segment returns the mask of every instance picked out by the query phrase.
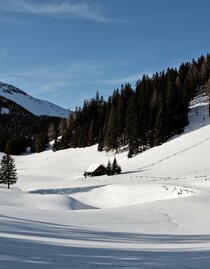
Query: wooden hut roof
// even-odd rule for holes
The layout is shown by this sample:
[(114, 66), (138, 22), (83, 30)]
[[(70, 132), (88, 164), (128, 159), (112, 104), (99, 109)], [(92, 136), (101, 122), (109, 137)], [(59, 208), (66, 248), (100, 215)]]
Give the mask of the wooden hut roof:
[(104, 166), (103, 164), (93, 164), (86, 170), (84, 171), (89, 173), (93, 172), (101, 166), (101, 165)]

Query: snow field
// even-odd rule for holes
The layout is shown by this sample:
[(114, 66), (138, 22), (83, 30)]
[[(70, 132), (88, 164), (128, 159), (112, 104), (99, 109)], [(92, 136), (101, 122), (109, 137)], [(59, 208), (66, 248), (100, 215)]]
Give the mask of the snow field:
[(0, 268), (33, 268), (55, 268), (90, 269), (94, 268), (107, 269), (135, 269), (180, 268), (201, 269), (210, 268), (210, 168), (209, 164), (210, 130), (209, 120), (207, 116), (207, 106), (205, 100), (202, 98), (191, 104), (191, 110), (189, 115), (190, 123), (184, 134), (174, 138), (160, 146), (151, 149), (128, 160), (126, 151), (117, 154), (116, 158), (123, 171), (121, 175), (84, 178), (83, 174), (84, 170), (94, 163), (107, 164), (108, 159), (113, 160), (114, 153), (97, 152), (97, 146), (80, 149), (70, 149), (54, 152), (49, 150), (39, 154), (15, 156), (19, 179), (16, 185), (10, 191), (2, 186), (0, 190)]
[(161, 185), (131, 184), (122, 185), (121, 183), (117, 185), (111, 185), (103, 186), (99, 188), (96, 188), (91, 191), (87, 193), (82, 192), (71, 195), (76, 199), (86, 204), (100, 208), (113, 208), (145, 203), (162, 200), (183, 197), (193, 194), (192, 190), (181, 188), (174, 186)]

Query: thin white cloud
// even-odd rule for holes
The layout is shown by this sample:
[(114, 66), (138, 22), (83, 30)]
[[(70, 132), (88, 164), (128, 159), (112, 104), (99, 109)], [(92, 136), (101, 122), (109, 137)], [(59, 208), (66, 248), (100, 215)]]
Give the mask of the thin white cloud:
[(82, 63), (71, 63), (52, 65), (48, 66), (48, 65), (44, 66), (34, 67), (34, 68), (22, 70), (14, 72), (13, 76), (16, 78), (24, 78), (28, 80), (35, 80), (39, 79), (39, 81), (63, 81), (65, 80), (75, 82), (79, 81), (80, 82), (84, 80), (85, 78), (93, 76), (98, 76), (102, 74), (102, 68), (99, 66), (94, 64), (84, 63), (80, 62)]
[[(49, 65), (43, 66), (27, 68), (22, 70), (15, 70), (6, 71), (2, 70), (0, 73), (0, 81), (12, 84), (20, 88), (35, 97), (48, 100), (52, 102), (57, 103), (60, 99), (60, 105), (69, 106), (68, 102), (72, 102), (71, 106), (72, 110), (76, 104), (82, 104), (83, 100), (91, 98), (98, 89), (105, 98), (110, 94), (111, 94), (113, 89), (121, 86), (121, 84), (130, 83), (133, 88), (137, 80), (141, 78), (142, 74), (141, 73), (128, 76), (120, 76), (115, 79), (113, 74), (111, 75), (106, 72), (110, 69), (110, 64), (97, 65), (97, 63), (81, 62), (70, 62), (65, 64), (59, 64), (48, 66)], [(74, 102), (72, 98), (76, 99)]]
[[(98, 85), (102, 88), (105, 86), (116, 87), (120, 87), (121, 84), (130, 83), (133, 85), (135, 84), (137, 80), (141, 79), (142, 75), (141, 73), (131, 75), (127, 76), (123, 76), (116, 78), (111, 77), (107, 77), (106, 71), (107, 67), (97, 65), (97, 64), (84, 63), (70, 63), (62, 65), (50, 66), (43, 66), (35, 68), (30, 69), (11, 72), (6, 74), (2, 73), (0, 75), (0, 80), (10, 83), (14, 84), (17, 86), (21, 87), (27, 91), (30, 90), (32, 94), (49, 93), (54, 93), (58, 91), (63, 88), (69, 88), (70, 91), (79, 86), (82, 87), (82, 85), (90, 88)], [(151, 75), (150, 73), (147, 75)]]
[(31, 15), (47, 16), (51, 16), (61, 18), (71, 18), (73, 17), (85, 19), (103, 23), (109, 23), (114, 22), (109, 18), (104, 16), (101, 9), (99, 5), (95, 6), (91, 5), (86, 1), (72, 2), (72, 0), (52, 1), (47, 0), (40, 2), (33, 0), (0, 0), (0, 10), (12, 13), (26, 14)]
[(31, 94), (50, 93), (54, 93), (59, 91), (59, 90), (68, 86), (70, 90), (74, 90), (74, 86), (87, 83), (86, 82), (91, 82), (91, 78), (99, 76), (103, 73), (102, 69), (97, 65), (85, 63), (70, 63), (66, 64), (53, 66), (44, 66), (26, 69), (17, 71), (11, 69), (9, 73), (5, 72), (0, 72), (0, 80), (9, 83), (13, 84), (27, 91), (29, 90)]

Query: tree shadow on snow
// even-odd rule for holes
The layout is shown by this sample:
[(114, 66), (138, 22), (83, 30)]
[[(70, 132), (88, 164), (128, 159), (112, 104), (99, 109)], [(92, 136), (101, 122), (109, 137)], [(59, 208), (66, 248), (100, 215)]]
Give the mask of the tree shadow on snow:
[(190, 250), (186, 249), (182, 250), (176, 249), (142, 249), (128, 249), (120, 247), (110, 247), (84, 246), (80, 245), (72, 246), (68, 246), (52, 243), (51, 244), (33, 240), (29, 240), (10, 238), (1, 238), (0, 243), (1, 247), (0, 256), (0, 268), (28, 268), (32, 269), (37, 268), (57, 268), (61, 269), (68, 268), (76, 269), (83, 268), (89, 269), (96, 268), (104, 269), (105, 268), (136, 268), (145, 268), (155, 269), (162, 268), (194, 268), (209, 268), (210, 262), (210, 250)]
[(101, 269), (106, 268), (139, 268), (154, 268), (189, 268), (193, 269), (198, 268), (210, 268), (210, 250), (204, 245), (199, 248), (198, 244), (205, 244), (210, 242), (210, 235), (193, 235), (147, 234), (120, 232), (101, 231), (79, 227), (67, 226), (37, 221), (29, 221), (16, 218), (10, 218), (1, 216), (0, 224), (0, 231), (1, 235), (0, 242), (0, 268), (54, 268), (68, 268), (77, 269), (82, 268), (91, 269), (97, 267)]

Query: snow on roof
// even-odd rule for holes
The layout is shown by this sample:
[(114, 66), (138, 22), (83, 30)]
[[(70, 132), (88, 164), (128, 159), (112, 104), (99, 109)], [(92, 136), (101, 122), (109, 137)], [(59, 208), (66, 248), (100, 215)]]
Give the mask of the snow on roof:
[(102, 165), (103, 164), (93, 164), (84, 172), (94, 172), (98, 167)]

